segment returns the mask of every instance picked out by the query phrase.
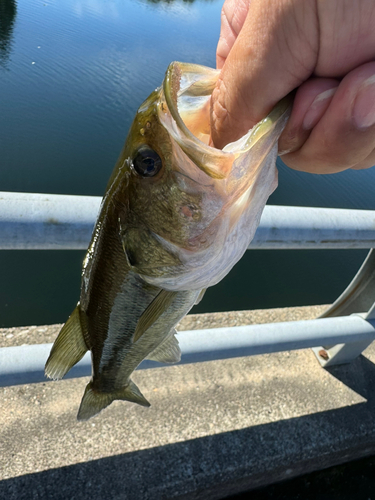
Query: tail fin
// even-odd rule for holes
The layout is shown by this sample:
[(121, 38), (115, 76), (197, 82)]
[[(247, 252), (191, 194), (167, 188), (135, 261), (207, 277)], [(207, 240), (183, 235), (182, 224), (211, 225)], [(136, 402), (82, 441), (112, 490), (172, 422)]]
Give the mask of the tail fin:
[(92, 381), (87, 385), (80, 406), (77, 417), (78, 420), (87, 420), (99, 413), (102, 410), (108, 406), (115, 400), (124, 400), (136, 403), (149, 408), (150, 403), (146, 400), (134, 382), (133, 383), (130, 379), (128, 385), (124, 388), (115, 391), (110, 393), (100, 392), (95, 391), (92, 387)]
[(61, 330), (53, 346), (45, 367), (45, 373), (47, 377), (57, 380), (62, 378), (84, 355), (88, 349), (84, 340), (80, 318), (80, 306), (78, 302), (77, 306), (74, 310)]

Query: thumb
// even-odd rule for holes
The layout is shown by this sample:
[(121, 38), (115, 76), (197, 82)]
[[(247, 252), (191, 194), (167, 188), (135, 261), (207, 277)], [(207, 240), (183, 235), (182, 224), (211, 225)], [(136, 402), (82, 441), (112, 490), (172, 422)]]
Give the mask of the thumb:
[(211, 100), (211, 140), (214, 146), (220, 149), (242, 136), (260, 120), (265, 117), (277, 102), (304, 81), (313, 73), (317, 59), (319, 43), (319, 28), (315, 0), (249, 0), (249, 8), (243, 25), (226, 59)]

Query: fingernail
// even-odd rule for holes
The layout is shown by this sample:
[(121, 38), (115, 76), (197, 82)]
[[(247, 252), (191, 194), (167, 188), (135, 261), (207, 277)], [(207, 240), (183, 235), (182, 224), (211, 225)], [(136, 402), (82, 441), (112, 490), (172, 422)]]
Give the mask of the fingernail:
[(303, 121), (302, 126), (305, 130), (311, 130), (316, 124), (322, 116), (327, 108), (333, 95), (334, 95), (338, 87), (335, 87), (318, 94), (310, 106), (306, 113)]
[(375, 74), (364, 81), (361, 86), (358, 92), (354, 102), (353, 111), (353, 120), (356, 127), (361, 130), (369, 128), (375, 124)]

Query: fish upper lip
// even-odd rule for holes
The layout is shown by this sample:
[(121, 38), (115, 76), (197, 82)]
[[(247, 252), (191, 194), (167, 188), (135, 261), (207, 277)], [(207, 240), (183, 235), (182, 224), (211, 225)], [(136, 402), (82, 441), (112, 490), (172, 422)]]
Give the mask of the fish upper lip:
[[(172, 116), (180, 130), (188, 139), (193, 141), (195, 145), (199, 148), (203, 148), (213, 153), (217, 154), (218, 152), (224, 155), (228, 155), (228, 153), (207, 144), (206, 144), (196, 137), (188, 128), (185, 124), (179, 113), (177, 104), (174, 100), (172, 94), (171, 86), (171, 82), (170, 82), (173, 77), (173, 72), (182, 65), (182, 66), (186, 66), (186, 64), (184, 65), (175, 61), (171, 63), (167, 69), (165, 77), (163, 81), (162, 88), (166, 101), (169, 110)], [(206, 70), (213, 70), (207, 67)], [(200, 65), (191, 65), (197, 67)], [(179, 74), (181, 70), (179, 68), (178, 72)], [(177, 93), (181, 91), (180, 87)]]

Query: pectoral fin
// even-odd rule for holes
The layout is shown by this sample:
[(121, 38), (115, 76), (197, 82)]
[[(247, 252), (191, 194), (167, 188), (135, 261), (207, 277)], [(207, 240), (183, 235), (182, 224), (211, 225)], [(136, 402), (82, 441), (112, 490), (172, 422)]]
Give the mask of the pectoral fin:
[(84, 355), (88, 349), (84, 339), (81, 322), (80, 303), (76, 307), (61, 330), (53, 345), (50, 355), (45, 366), (45, 373), (47, 377), (57, 380), (62, 378)]
[(109, 405), (115, 400), (124, 400), (136, 403), (149, 408), (150, 403), (146, 400), (134, 382), (130, 380), (127, 386), (111, 393), (99, 392), (95, 391), (92, 387), (92, 381), (87, 385), (80, 406), (77, 417), (78, 420), (87, 420), (94, 416)]
[(145, 310), (139, 319), (135, 330), (134, 337), (134, 342), (136, 342), (151, 325), (166, 311), (173, 301), (178, 293), (164, 290), (161, 290)]
[(167, 337), (155, 350), (151, 352), (147, 359), (156, 361), (164, 363), (178, 363), (181, 359), (181, 352), (178, 341), (175, 335), (178, 332), (173, 328), (173, 335)]

